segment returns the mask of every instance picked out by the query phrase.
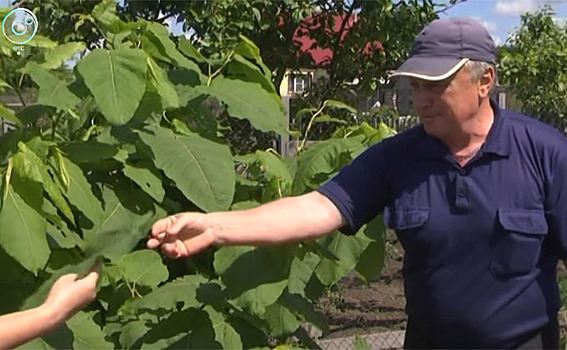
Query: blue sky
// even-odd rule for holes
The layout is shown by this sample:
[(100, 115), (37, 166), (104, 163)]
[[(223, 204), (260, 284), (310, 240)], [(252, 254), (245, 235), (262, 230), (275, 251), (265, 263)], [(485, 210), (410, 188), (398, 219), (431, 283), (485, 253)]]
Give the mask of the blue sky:
[[(441, 17), (472, 17), (482, 22), (492, 35), (497, 45), (504, 43), (510, 34), (516, 28), (520, 25), (520, 14), (527, 11), (534, 11), (545, 3), (550, 4), (556, 12), (558, 20), (565, 21), (567, 17), (567, 0), (467, 0), (466, 2), (459, 4), (448, 10), (446, 14), (441, 14)], [(10, 0), (0, 0), (0, 6), (7, 6)], [(176, 26), (173, 30), (175, 34), (180, 34), (180, 27)]]
[(471, 17), (480, 21), (488, 29), (497, 45), (503, 44), (511, 33), (520, 26), (520, 14), (526, 12), (531, 12), (536, 10), (545, 4), (550, 4), (556, 13), (556, 18), (564, 24), (567, 17), (567, 0), (469, 0), (452, 8), (445, 14), (441, 14), (440, 18), (449, 17)]

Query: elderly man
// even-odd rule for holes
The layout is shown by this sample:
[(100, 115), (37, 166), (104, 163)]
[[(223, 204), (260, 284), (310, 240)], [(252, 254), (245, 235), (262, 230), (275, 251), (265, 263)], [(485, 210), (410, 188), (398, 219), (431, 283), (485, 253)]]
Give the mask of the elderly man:
[(418, 35), (409, 59), (392, 75), (409, 77), (413, 91), (413, 99), (422, 124), (371, 147), (318, 190), (299, 197), (286, 198), (246, 211), (204, 214), (184, 213), (159, 221), (154, 225), (148, 247), (159, 247), (166, 255), (176, 258), (190, 256), (211, 245), (238, 244), (272, 244), (316, 238), (337, 229), (347, 234), (354, 233), (367, 222), (383, 211), (386, 224), (395, 230), (405, 250), (404, 276), (408, 318), (405, 348), (558, 348), (557, 312), (560, 303), (556, 279), (556, 267), (559, 258), (567, 258), (567, 142), (563, 135), (546, 125), (521, 114), (499, 109), (489, 98), (495, 79), (495, 46), (488, 32), (475, 20), (453, 18), (434, 21)]

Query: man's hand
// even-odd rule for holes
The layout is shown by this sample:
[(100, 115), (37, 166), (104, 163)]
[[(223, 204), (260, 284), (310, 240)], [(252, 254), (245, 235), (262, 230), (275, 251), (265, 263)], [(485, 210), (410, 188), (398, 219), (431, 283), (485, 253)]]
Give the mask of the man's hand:
[(206, 214), (190, 212), (177, 214), (158, 221), (153, 225), (150, 238), (147, 243), (147, 247), (151, 249), (158, 248), (167, 256), (171, 258), (184, 258), (198, 253), (202, 251), (215, 243), (215, 237), (211, 225), (207, 223)]
[(93, 271), (83, 278), (78, 279), (76, 274), (66, 274), (59, 278), (53, 285), (42, 307), (52, 313), (57, 323), (63, 322), (72, 316), (96, 298), (96, 287), (99, 276), (98, 271)]

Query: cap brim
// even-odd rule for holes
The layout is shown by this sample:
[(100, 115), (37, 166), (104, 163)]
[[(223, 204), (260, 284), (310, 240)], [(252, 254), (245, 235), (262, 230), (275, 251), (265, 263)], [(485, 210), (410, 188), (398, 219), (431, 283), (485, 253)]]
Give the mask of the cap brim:
[(448, 78), (457, 72), (469, 59), (465, 58), (433, 57), (427, 57), (413, 56), (404, 62), (400, 68), (390, 75), (390, 77), (405, 76), (432, 81), (439, 81)]

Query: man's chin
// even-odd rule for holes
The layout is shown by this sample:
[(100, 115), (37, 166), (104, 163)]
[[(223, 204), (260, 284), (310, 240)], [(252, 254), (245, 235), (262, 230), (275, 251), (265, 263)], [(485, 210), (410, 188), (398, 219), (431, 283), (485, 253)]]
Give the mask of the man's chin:
[(423, 126), (426, 133), (432, 136), (437, 136), (443, 132), (440, 131), (442, 131), (437, 124), (434, 119), (429, 119), (421, 118), (421, 122)]

